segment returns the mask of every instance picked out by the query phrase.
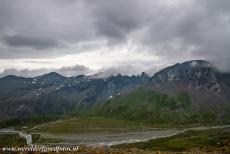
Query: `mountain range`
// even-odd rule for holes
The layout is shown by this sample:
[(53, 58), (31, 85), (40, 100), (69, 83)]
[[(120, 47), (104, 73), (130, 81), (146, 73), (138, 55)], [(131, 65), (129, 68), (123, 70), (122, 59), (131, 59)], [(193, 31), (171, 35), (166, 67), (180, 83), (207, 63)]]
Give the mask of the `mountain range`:
[(22, 119), (27, 117), (45, 115), (65, 115), (70, 113), (79, 114), (83, 113), (92, 115), (107, 116), (124, 119), (141, 121), (153, 123), (164, 123), (179, 122), (190, 123), (203, 122), (228, 123), (230, 115), (230, 73), (223, 73), (219, 71), (212, 64), (207, 61), (201, 60), (192, 60), (179, 64), (179, 63), (161, 70), (152, 76), (150, 76), (143, 72), (141, 75), (128, 76), (119, 74), (105, 78), (98, 78), (97, 75), (88, 76), (82, 75), (70, 77), (64, 77), (57, 73), (53, 72), (33, 78), (27, 78), (10, 75), (0, 79), (0, 121), (5, 121), (14, 118)]

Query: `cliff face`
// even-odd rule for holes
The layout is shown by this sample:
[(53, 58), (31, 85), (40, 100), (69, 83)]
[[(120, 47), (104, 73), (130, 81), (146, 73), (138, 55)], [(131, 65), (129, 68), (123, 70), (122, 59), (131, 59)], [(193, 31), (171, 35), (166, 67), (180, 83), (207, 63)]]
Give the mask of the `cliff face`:
[(157, 73), (153, 76), (152, 81), (156, 84), (160, 84), (170, 82), (179, 82), (185, 86), (189, 88), (201, 89), (202, 88), (215, 92), (219, 93), (221, 92), (220, 85), (217, 78), (217, 71), (213, 65), (206, 61), (199, 60), (195, 61), (189, 61), (181, 64), (177, 64), (164, 69)]
[(189, 94), (192, 98), (192, 102), (193, 110), (201, 112), (203, 111), (212, 112), (223, 112), (227, 111), (230, 106), (230, 98), (229, 96), (230, 88), (229, 84), (230, 78), (229, 74), (219, 72), (213, 65), (206, 61), (200, 60), (193, 60), (195, 61), (190, 61), (168, 67), (156, 73), (151, 79), (151, 87), (156, 90), (168, 95), (174, 96), (178, 91), (183, 91)]

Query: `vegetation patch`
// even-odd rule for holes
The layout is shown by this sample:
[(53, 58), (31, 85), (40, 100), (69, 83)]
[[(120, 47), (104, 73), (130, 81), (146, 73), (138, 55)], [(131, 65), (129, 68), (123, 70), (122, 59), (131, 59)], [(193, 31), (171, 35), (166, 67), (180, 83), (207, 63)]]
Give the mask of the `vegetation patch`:
[(141, 142), (129, 144), (125, 144), (116, 146), (113, 147), (115, 148), (125, 148), (123, 149), (132, 148), (136, 148), (145, 150), (156, 151), (191, 151), (195, 149), (198, 149), (199, 151), (212, 152), (222, 152), (229, 153), (230, 151), (230, 128), (223, 128), (219, 129), (212, 129), (200, 131), (187, 131), (185, 132), (171, 137), (152, 140), (151, 140), (147, 142)]
[(79, 118), (66, 119), (62, 120), (48, 123), (39, 125), (40, 126), (27, 130), (30, 132), (34, 133), (38, 132), (55, 133), (60, 134), (65, 133), (63, 134), (74, 133), (87, 133), (94, 132), (98, 133), (103, 132), (125, 132), (149, 128), (153, 126), (149, 124), (137, 123), (128, 121), (111, 119), (107, 118), (99, 117), (81, 117)]
[(24, 146), (26, 145), (26, 141), (25, 139), (20, 137), (19, 135), (15, 133), (16, 134), (0, 134), (0, 148), (3, 147), (8, 147), (15, 146), (19, 147), (20, 146)]

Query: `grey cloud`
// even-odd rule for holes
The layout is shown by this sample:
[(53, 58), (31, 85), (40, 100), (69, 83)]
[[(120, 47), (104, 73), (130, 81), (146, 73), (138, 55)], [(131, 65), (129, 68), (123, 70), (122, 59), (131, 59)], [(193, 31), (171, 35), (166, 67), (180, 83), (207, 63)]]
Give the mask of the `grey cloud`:
[[(133, 43), (141, 48), (139, 50), (148, 48), (149, 54), (157, 54), (161, 59), (170, 63), (179, 62), (191, 59), (206, 59), (216, 64), (218, 68), (224, 71), (230, 71), (230, 67), (229, 63), (230, 59), (230, 26), (230, 0), (183, 0), (179, 1), (173, 5), (167, 5), (173, 1), (159, 0), (99, 0), (95, 1), (87, 0), (70, 0), (66, 1), (58, 0), (42, 0), (38, 1), (32, 0), (19, 0), (15, 1), (0, 1), (0, 39), (0, 45), (3, 44), (0, 48), (0, 58), (13, 57), (15, 58), (20, 57), (44, 57), (70, 54), (74, 54), (85, 51), (80, 48), (70, 51), (68, 45), (77, 44), (84, 42), (86, 43), (95, 40), (99, 41), (104, 39), (108, 42), (107, 46), (111, 48), (114, 44), (118, 45), (125, 44), (130, 41), (134, 41)], [(19, 47), (29, 47), (34, 50), (23, 50)], [(56, 48), (51, 53), (44, 49)], [(67, 45), (61, 50), (60, 43)]]
[(52, 68), (46, 69), (46, 68), (31, 70), (27, 69), (23, 69), (19, 70), (14, 68), (6, 69), (1, 73), (0, 72), (0, 77), (3, 77), (9, 75), (13, 75), (25, 77), (34, 77), (51, 72), (56, 72), (64, 76), (75, 76), (85, 74), (85, 75), (89, 75), (94, 73), (94, 70), (92, 70), (85, 66), (81, 65), (73, 65), (75, 66), (63, 67), (62, 67), (58, 69)]
[(71, 76), (75, 76), (84, 74), (85, 75), (91, 75), (99, 73), (97, 77), (101, 78), (108, 77), (110, 76), (119, 74), (119, 73), (123, 75), (128, 75), (130, 76), (135, 74), (136, 75), (141, 74), (141, 72), (145, 71), (151, 75), (152, 75), (153, 72), (156, 72), (156, 68), (150, 68), (140, 64), (133, 64), (131, 65), (122, 65), (104, 68), (102, 68), (98, 70), (94, 70), (87, 67), (83, 65), (79, 65), (69, 66), (67, 67), (65, 66), (58, 69), (53, 68), (45, 69), (46, 68), (31, 70), (27, 69), (23, 69), (19, 70), (14, 68), (6, 69), (1, 73), (0, 72), (0, 77), (3, 77), (9, 75), (13, 75), (27, 77), (34, 77), (51, 72), (56, 72), (64, 76), (70, 77)]
[(34, 36), (35, 37), (20, 35), (13, 35), (11, 36), (3, 36), (3, 39), (8, 45), (16, 47), (31, 47), (37, 49), (45, 49), (53, 47), (57, 47), (61, 45), (60, 44), (58, 41), (52, 39), (46, 38), (41, 38)]
[(12, 75), (26, 77), (33, 77), (38, 76), (44, 73), (49, 73), (47, 72), (52, 70), (44, 69), (40, 69), (34, 70), (24, 69), (18, 70), (14, 68), (9, 68), (11, 69), (6, 69), (2, 72), (0, 73), (0, 77), (4, 77), (8, 75)]
[(227, 40), (230, 40), (230, 31), (229, 26), (230, 20), (229, 1), (225, 0), (216, 1), (212, 0), (205, 0), (201, 1), (195, 0), (193, 1), (189, 1), (186, 3), (181, 3), (178, 7), (172, 8), (163, 7), (159, 12), (158, 16), (152, 16), (156, 19), (151, 20), (148, 26), (148, 30), (146, 33), (145, 38), (141, 42), (151, 47), (153, 51), (162, 57), (166, 57), (166, 59), (180, 60), (184, 60), (188, 58), (192, 58), (196, 57), (205, 59), (209, 60), (216, 64), (221, 70), (225, 71), (230, 70), (229, 64), (230, 58), (230, 53), (229, 51), (230, 45)]
[[(65, 55), (67, 51), (63, 51), (58, 48), (63, 48), (62, 44), (72, 44), (92, 40), (93, 34), (92, 20), (83, 2), (79, 1), (66, 1), (66, 2), (51, 0), (43, 0), (39, 1), (29, 0), (20, 0), (16, 1), (0, 1), (0, 39), (1, 37), (0, 44), (6, 42), (9, 48), (7, 51), (17, 55), (18, 48), (23, 47), (28, 47), (33, 48), (33, 50), (20, 52), (23, 56), (27, 55), (27, 57), (33, 57), (33, 54), (37, 54), (37, 57), (49, 56), (49, 52), (43, 49), (48, 49), (52, 47), (57, 48), (56, 53), (58, 55)], [(0, 53), (5, 52), (0, 49)], [(11, 47), (15, 47), (13, 51)], [(68, 50), (67, 54), (71, 52)]]
[(34, 64), (32, 63), (39, 64), (49, 64), (51, 62), (47, 61), (37, 61), (31, 60), (27, 60), (24, 62), (31, 64), (31, 63)]
[(93, 73), (94, 71), (95, 70), (90, 69), (87, 67), (83, 65), (74, 65), (76, 66), (64, 67), (63, 67), (55, 71), (65, 76), (73, 76), (85, 74), (83, 75), (89, 75)]
[(134, 64), (130, 65), (122, 65), (105, 68), (103, 68), (97, 71), (100, 72), (99, 77), (108, 77), (114, 75), (120, 74), (125, 75), (129, 75), (129, 76), (133, 75), (137, 75), (146, 70), (147, 70), (148, 67), (144, 66), (140, 64)]
[(95, 25), (97, 34), (100, 35), (104, 36), (111, 42), (121, 42), (126, 41), (127, 33), (128, 33), (140, 26), (142, 25), (141, 21), (143, 21), (143, 18), (139, 17), (144, 13), (141, 11), (141, 6), (142, 6), (140, 2), (131, 0), (120, 0), (114, 1), (102, 0), (98, 0), (100, 1), (89, 2), (92, 8), (92, 11), (94, 15), (95, 19)]

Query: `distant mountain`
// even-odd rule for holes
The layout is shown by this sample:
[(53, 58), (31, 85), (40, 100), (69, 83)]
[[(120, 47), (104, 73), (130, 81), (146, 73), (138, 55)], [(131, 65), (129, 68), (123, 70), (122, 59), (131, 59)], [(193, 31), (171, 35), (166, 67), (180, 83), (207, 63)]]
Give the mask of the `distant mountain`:
[(164, 122), (168, 123), (182, 121), (185, 123), (196, 123), (201, 121), (222, 123), (221, 122), (227, 123), (230, 116), (230, 73), (221, 73), (209, 62), (201, 60), (194, 60), (171, 66), (163, 69), (150, 77), (145, 73), (135, 76), (125, 76), (120, 74), (106, 78), (99, 78), (100, 74), (89, 76), (82, 75), (70, 77), (65, 77), (54, 72), (33, 78), (25, 78), (13, 76), (7, 76), (0, 79), (0, 120), (2, 121), (13, 118), (21, 118), (39, 115), (62, 115), (70, 113), (80, 113), (83, 109), (92, 114), (107, 116), (126, 119), (143, 121), (155, 123)]
[(213, 65), (206, 61), (199, 60), (190, 61), (180, 64), (177, 64), (164, 69), (158, 72), (152, 77), (152, 82), (153, 80), (154, 84), (158, 84), (172, 82), (176, 83), (177, 82), (181, 83), (189, 88), (193, 88), (197, 89), (204, 88), (215, 92), (220, 93), (220, 85), (217, 78), (218, 71), (217, 70)]
[(91, 110), (92, 114), (105, 116), (105, 115), (123, 119), (143, 121), (146, 122), (163, 124), (168, 123), (181, 124), (204, 123), (208, 124), (215, 123), (226, 123), (230, 122), (229, 117), (230, 119), (230, 74), (218, 72), (218, 71), (213, 65), (206, 61), (198, 60), (194, 60), (192, 61), (188, 61), (181, 64), (176, 64), (166, 68), (156, 73), (147, 84), (138, 89), (109, 101), (107, 101), (98, 106), (96, 106)]
[(193, 109), (201, 112), (205, 110), (209, 110), (211, 112), (219, 112), (227, 110), (230, 106), (230, 98), (229, 96), (230, 92), (230, 88), (229, 84), (230, 80), (228, 73), (222, 73), (217, 70), (213, 65), (206, 61), (198, 60), (196, 61), (191, 61), (185, 62), (181, 64), (177, 64), (170, 67), (164, 69), (155, 74), (151, 79), (151, 87), (155, 90), (165, 94), (173, 96), (179, 91), (183, 91), (188, 93), (191, 97), (193, 101)]
[(88, 106), (111, 98), (122, 93), (132, 90), (150, 80), (150, 77), (146, 76), (146, 74), (142, 74), (141, 76), (123, 76), (119, 74), (115, 76), (113, 76), (106, 78), (96, 78), (92, 76), (88, 76), (82, 75), (70, 77), (65, 77), (55, 72), (51, 72), (51, 73), (40, 76), (33, 78), (25, 78), (14, 76), (7, 76), (3, 78), (0, 78), (0, 119), (3, 120), (13, 118), (22, 118), (27, 117), (33, 115), (48, 115), (53, 114), (62, 115), (74, 110), (78, 110), (79, 106)]

